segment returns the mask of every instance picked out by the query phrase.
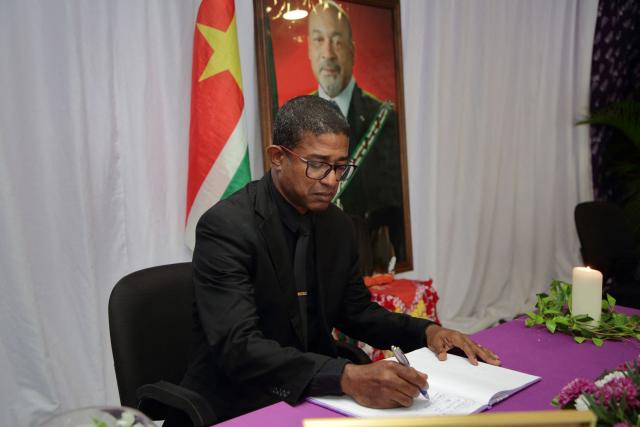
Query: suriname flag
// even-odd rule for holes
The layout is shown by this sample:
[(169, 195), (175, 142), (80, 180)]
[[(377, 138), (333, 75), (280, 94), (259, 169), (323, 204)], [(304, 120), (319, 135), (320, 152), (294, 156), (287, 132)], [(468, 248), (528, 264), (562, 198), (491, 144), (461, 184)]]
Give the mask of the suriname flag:
[(191, 110), (185, 239), (188, 246), (193, 249), (195, 242), (195, 227), (201, 215), (215, 203), (233, 193), (251, 180), (245, 125), (245, 115), (234, 0), (203, 0), (198, 11), (194, 39), (192, 74)]

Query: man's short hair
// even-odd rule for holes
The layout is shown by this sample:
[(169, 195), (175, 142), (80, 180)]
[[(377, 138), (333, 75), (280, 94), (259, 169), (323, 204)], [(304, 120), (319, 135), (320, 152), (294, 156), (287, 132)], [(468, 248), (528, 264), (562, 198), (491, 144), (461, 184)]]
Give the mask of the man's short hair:
[(273, 133), (273, 144), (293, 148), (299, 143), (307, 132), (317, 136), (328, 133), (337, 134), (343, 134), (348, 137), (350, 128), (348, 123), (336, 104), (321, 98), (318, 96), (306, 95), (293, 98), (285, 103), (280, 109), (276, 115)]

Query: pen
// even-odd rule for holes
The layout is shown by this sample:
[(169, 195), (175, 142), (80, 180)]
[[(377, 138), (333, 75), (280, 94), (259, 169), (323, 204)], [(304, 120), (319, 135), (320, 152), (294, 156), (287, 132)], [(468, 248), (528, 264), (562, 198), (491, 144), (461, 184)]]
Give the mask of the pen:
[[(391, 346), (391, 349), (394, 354), (395, 357), (400, 364), (406, 367), (410, 367), (410, 365), (409, 361), (403, 352), (399, 347), (395, 346)], [(428, 400), (430, 400), (428, 392), (426, 389), (420, 389), (420, 393)]]

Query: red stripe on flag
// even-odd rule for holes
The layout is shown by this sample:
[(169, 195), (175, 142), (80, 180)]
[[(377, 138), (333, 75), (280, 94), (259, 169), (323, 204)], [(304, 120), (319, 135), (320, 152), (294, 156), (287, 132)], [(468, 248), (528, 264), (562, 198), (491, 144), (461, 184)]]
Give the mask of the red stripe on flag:
[[(213, 52), (209, 45), (196, 26), (194, 38), (194, 50), (192, 70), (192, 85), (188, 183), (187, 194), (187, 218), (197, 194), (203, 182), (236, 126), (244, 109), (244, 100), (240, 89), (229, 71), (225, 71), (202, 81), (198, 81)], [(198, 13), (197, 23), (213, 27), (225, 32), (234, 16), (234, 0), (203, 0)]]
[(197, 23), (203, 24), (220, 29), (223, 31), (226, 30), (229, 24), (233, 18), (235, 13), (235, 4), (233, 0), (202, 0), (197, 17)]

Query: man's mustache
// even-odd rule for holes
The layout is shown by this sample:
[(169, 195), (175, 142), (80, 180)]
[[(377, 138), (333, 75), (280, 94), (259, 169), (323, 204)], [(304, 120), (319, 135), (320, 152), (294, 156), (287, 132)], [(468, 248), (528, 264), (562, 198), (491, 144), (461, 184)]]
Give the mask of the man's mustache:
[(333, 71), (340, 72), (341, 72), (341, 66), (335, 61), (331, 59), (325, 59), (327, 60), (323, 60), (320, 64), (320, 69), (321, 71), (327, 68), (328, 68)]

